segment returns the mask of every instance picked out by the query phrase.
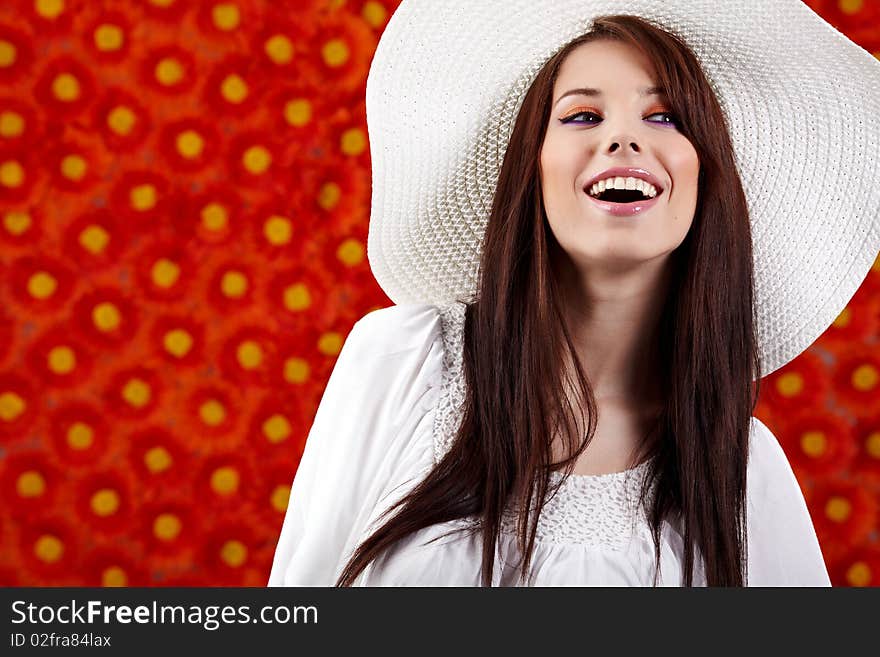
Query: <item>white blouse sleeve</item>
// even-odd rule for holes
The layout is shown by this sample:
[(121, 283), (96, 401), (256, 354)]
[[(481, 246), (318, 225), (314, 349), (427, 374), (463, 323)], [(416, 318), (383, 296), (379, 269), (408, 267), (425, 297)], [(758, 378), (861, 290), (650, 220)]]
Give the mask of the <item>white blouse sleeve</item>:
[(748, 586), (830, 586), (830, 580), (811, 518), (800, 487), (784, 452), (773, 433), (757, 418), (753, 417), (747, 480), (748, 578)]
[(332, 586), (373, 519), (377, 504), (388, 496), (390, 489), (433, 465), (433, 410), (439, 392), (443, 350), (438, 307), (425, 304), (405, 304), (373, 311), (356, 322), (343, 345), (320, 402), (291, 487), (289, 501), (269, 578), (268, 586)]

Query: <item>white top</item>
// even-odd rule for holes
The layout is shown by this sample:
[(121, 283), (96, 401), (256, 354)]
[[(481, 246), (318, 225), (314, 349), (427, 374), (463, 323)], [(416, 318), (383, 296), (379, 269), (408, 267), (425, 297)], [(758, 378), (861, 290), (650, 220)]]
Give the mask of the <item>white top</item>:
[[(465, 385), (461, 370), (464, 304), (441, 305), (405, 304), (375, 311), (358, 320), (347, 338), (325, 390), (296, 473), (269, 580), (269, 586), (333, 586), (350, 555), (373, 528), (377, 517), (421, 481), (447, 448), (458, 426)], [(652, 586), (654, 570), (654, 547), (647, 521), (635, 502), (647, 461), (631, 470), (604, 475), (572, 475), (545, 506), (539, 522), (528, 582), (519, 581), (519, 559), (512, 514), (508, 513), (496, 551), (492, 586)], [(804, 498), (787, 460), (773, 433), (753, 417), (747, 478), (748, 577), (750, 586), (830, 586), (829, 578)], [(480, 586), (481, 538), (458, 532), (429, 544), (430, 539), (470, 522), (463, 519), (426, 528), (400, 541), (367, 567), (355, 581), (355, 586)], [(673, 525), (665, 521), (661, 533), (660, 585), (677, 586), (682, 582), (683, 540)], [(693, 584), (705, 585), (701, 558), (697, 559)]]

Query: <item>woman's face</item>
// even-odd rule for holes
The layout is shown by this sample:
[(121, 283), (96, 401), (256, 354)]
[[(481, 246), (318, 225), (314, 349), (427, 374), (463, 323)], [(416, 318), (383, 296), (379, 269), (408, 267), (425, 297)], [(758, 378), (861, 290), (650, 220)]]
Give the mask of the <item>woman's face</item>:
[[(620, 270), (666, 255), (681, 245), (691, 225), (696, 208), (699, 162), (695, 148), (676, 127), (664, 95), (651, 92), (657, 84), (650, 62), (631, 46), (612, 40), (598, 40), (579, 46), (564, 59), (554, 86), (550, 118), (540, 153), (540, 176), (545, 210), (555, 238), (580, 269), (595, 267)], [(591, 91), (566, 95), (567, 91), (585, 88)], [(636, 186), (628, 191), (616, 189)]]

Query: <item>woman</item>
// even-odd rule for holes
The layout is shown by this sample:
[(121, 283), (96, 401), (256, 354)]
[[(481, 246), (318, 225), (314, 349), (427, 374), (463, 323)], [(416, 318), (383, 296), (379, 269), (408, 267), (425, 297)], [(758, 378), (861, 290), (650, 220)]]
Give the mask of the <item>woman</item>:
[[(760, 377), (796, 357), (833, 321), (865, 276), (878, 250), (877, 173), (859, 157), (845, 171), (814, 152), (834, 136), (834, 154), (856, 144), (878, 144), (877, 99), (855, 84), (819, 92), (829, 66), (845, 64), (867, 89), (879, 84), (878, 62), (836, 33), (799, 2), (632, 2), (632, 15), (602, 16), (603, 2), (404, 2), (386, 27), (371, 68), (367, 93), (374, 175), (369, 257), (378, 281), (398, 305), (372, 313), (356, 323), (336, 363), (299, 463), (269, 585), (829, 585), (828, 575), (800, 488), (774, 435), (752, 415)], [(815, 103), (834, 104), (836, 128), (796, 122)], [(823, 200), (845, 180), (852, 195)], [(819, 64), (804, 64), (798, 53), (810, 50)], [(834, 261), (810, 255), (837, 249)]]

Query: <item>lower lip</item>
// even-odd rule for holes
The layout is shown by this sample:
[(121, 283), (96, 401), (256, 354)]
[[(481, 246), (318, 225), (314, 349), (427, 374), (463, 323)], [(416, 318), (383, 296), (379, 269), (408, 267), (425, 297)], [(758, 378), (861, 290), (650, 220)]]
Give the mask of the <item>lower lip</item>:
[(654, 206), (659, 200), (662, 194), (662, 192), (653, 198), (629, 203), (617, 203), (599, 200), (585, 193), (590, 200), (603, 211), (616, 216), (633, 216), (645, 212)]

